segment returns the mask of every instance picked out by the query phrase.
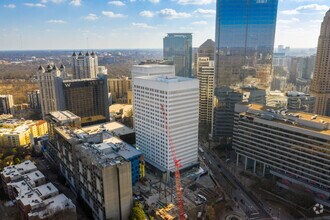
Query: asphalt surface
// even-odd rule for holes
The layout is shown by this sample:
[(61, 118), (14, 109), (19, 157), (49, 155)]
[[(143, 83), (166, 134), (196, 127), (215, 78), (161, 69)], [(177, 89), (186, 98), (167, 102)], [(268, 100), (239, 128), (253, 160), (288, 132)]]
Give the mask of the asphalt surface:
[(205, 162), (209, 167), (212, 172), (213, 176), (217, 181), (225, 189), (227, 193), (245, 213), (247, 218), (251, 220), (254, 219), (273, 219), (267, 212), (264, 208), (262, 204), (249, 192), (245, 188), (227, 169), (220, 159), (214, 153), (203, 147), (204, 152), (202, 156)]

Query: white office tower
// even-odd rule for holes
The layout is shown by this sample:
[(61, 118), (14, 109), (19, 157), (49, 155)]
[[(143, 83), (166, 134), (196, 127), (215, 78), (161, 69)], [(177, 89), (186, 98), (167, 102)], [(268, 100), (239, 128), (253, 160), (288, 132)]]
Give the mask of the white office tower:
[(60, 110), (62, 106), (61, 106), (63, 102), (59, 99), (61, 99), (65, 98), (60, 94), (56, 94), (60, 91), (61, 91), (60, 87), (62, 87), (63, 78), (65, 74), (65, 69), (59, 69), (54, 65), (55, 66), (48, 65), (46, 69), (46, 70), (41, 66), (40, 65), (37, 72), (37, 76), (40, 92), (41, 105), (42, 115), (44, 119), (46, 117), (44, 116), (50, 112)]
[(72, 59), (73, 77), (75, 79), (94, 78), (96, 78), (97, 75), (99, 70), (98, 69), (98, 58), (95, 52), (90, 52), (92, 53), (86, 52), (85, 56), (81, 51), (78, 55), (74, 52), (72, 55)]
[(175, 74), (175, 66), (173, 65), (152, 64), (151, 64), (146, 64), (142, 65), (133, 65), (133, 66), (131, 70), (132, 78), (138, 77), (141, 76), (174, 76)]
[(136, 77), (133, 84), (135, 132), (136, 132), (136, 146), (144, 153), (146, 162), (147, 162), (163, 172), (174, 171), (175, 167), (173, 161), (166, 129), (161, 107), (163, 103), (177, 158), (181, 161), (182, 168), (186, 168), (197, 163), (198, 155), (198, 109), (199, 83), (197, 79), (187, 78), (172, 76), (144, 76), (142, 77)]

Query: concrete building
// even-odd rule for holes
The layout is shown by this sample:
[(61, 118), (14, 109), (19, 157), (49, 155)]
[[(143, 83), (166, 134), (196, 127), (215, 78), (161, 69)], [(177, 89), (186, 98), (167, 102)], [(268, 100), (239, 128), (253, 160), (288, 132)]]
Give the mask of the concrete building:
[(14, 200), (20, 212), (21, 219), (50, 219), (60, 212), (71, 211), (66, 213), (66, 218), (76, 218), (76, 210), (75, 206), (70, 199), (67, 198), (64, 194), (60, 194), (57, 188), (51, 183), (46, 183), (46, 178), (36, 167), (32, 162), (28, 160), (20, 164), (6, 167), (4, 169), (1, 173), (1, 177), (5, 192), (11, 200)]
[(287, 102), (287, 109), (290, 110), (302, 111), (306, 112), (313, 113), (314, 109), (315, 99), (315, 97), (309, 95), (301, 92), (293, 91), (288, 91), (290, 92), (286, 92)]
[(110, 120), (109, 109), (108, 89), (107, 80), (107, 75), (99, 74), (96, 78), (90, 79), (84, 79), (64, 80), (62, 86), (62, 92), (64, 100), (64, 105), (66, 110), (70, 111), (80, 117), (83, 125), (86, 125), (98, 123), (102, 123)]
[(0, 114), (14, 114), (14, 103), (13, 96), (11, 95), (0, 95)]
[(37, 121), (28, 120), (20, 119), (8, 119), (6, 120), (0, 121), (0, 147), (18, 147), (27, 146), (31, 143), (31, 139), (43, 136), (48, 133), (48, 129), (46, 121), (41, 120)]
[(68, 182), (72, 190), (78, 194), (92, 210), (94, 219), (128, 219), (132, 206), (132, 184), (136, 183), (144, 173), (144, 166), (141, 152), (140, 152), (114, 135), (122, 133), (124, 129), (110, 123), (101, 124), (90, 126), (80, 127), (79, 117), (67, 111), (62, 112), (52, 112), (47, 119), (51, 127), (50, 131), (51, 135), (50, 141), (47, 147), (47, 152), (45, 155), (50, 161), (58, 166), (60, 171)]
[(39, 66), (37, 73), (37, 78), (39, 86), (41, 103), (41, 105), (42, 115), (44, 119), (46, 117), (44, 116), (50, 112), (59, 110), (64, 108), (63, 95), (62, 93), (61, 95), (61, 90), (63, 79), (63, 78), (66, 74), (64, 69), (59, 70), (54, 64), (54, 66), (48, 65), (46, 69), (46, 70), (41, 66)]
[(158, 169), (164, 172), (174, 171), (174, 163), (172, 159), (169, 142), (169, 138), (165, 126), (161, 105), (163, 105), (167, 118), (168, 125), (170, 129), (172, 139), (176, 152), (176, 156), (180, 161), (182, 168), (186, 168), (196, 164), (198, 156), (198, 105), (199, 83), (196, 79), (187, 78), (172, 76), (146, 76), (134, 78), (133, 86), (134, 108), (134, 118), (136, 137), (136, 145), (144, 154), (146, 162)]
[(84, 55), (81, 51), (77, 54), (75, 51), (72, 55), (72, 61), (73, 77), (74, 79), (78, 79), (95, 78), (99, 72), (98, 71), (98, 58), (95, 52), (93, 52), (89, 53), (88, 50)]
[(131, 79), (127, 77), (118, 77), (116, 78), (112, 78), (108, 79), (108, 89), (111, 94), (112, 98), (112, 101), (115, 103), (132, 104), (132, 96), (131, 98), (132, 92), (132, 79)]
[(193, 77), (192, 68), (192, 34), (190, 33), (168, 33), (166, 37), (164, 37), (163, 42), (163, 56), (165, 60), (169, 60), (174, 62), (175, 68), (175, 72), (176, 76), (185, 77)]
[(214, 68), (214, 61), (212, 61), (207, 57), (198, 57), (197, 62), (197, 77), (199, 81), (199, 122), (202, 124), (206, 124), (211, 125), (212, 120), (213, 100), (213, 90)]
[(215, 43), (212, 39), (208, 39), (201, 45), (200, 46), (197, 50), (194, 57), (194, 75), (196, 79), (198, 76), (198, 66), (197, 68), (198, 62), (198, 58), (201, 57), (208, 57), (210, 61), (214, 61)]
[(41, 111), (41, 103), (40, 90), (35, 90), (27, 93), (28, 100), (28, 104), (29, 108), (34, 109), (40, 109)]
[(267, 94), (266, 101), (266, 105), (271, 107), (282, 108), (286, 108), (288, 100), (285, 94), (286, 93), (284, 93), (280, 91), (276, 90), (274, 91), (269, 91)]
[(329, 146), (330, 136), (330, 118), (302, 112), (290, 111), (254, 104), (236, 104), (235, 109), (235, 121), (233, 141), (233, 147), (237, 154), (237, 163), (243, 163), (245, 169), (249, 169), (253, 172), (260, 175), (271, 174), (278, 178), (278, 185), (282, 187), (294, 189), (299, 185), (305, 188), (305, 191), (312, 192), (316, 198), (317, 201), (329, 206), (330, 190), (330, 162), (329, 158), (330, 154)]
[(175, 74), (175, 66), (173, 65), (152, 64), (151, 64), (144, 64), (140, 65), (133, 65), (131, 71), (133, 82), (135, 77), (144, 76), (157, 76), (161, 75), (166, 76), (174, 76)]
[(316, 58), (315, 69), (310, 90), (312, 95), (315, 97), (315, 106), (314, 113), (316, 114), (330, 116), (330, 73), (329, 75), (330, 70), (330, 66), (328, 61), (330, 57), (330, 49), (329, 51), (330, 43), (330, 9), (326, 14), (322, 23), (321, 28), (318, 44)]

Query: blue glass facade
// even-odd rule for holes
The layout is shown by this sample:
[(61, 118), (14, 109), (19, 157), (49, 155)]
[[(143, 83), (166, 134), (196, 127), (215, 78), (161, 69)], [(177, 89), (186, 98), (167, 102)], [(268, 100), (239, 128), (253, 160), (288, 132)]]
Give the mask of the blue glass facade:
[[(238, 101), (242, 101), (246, 88), (255, 88), (249, 92), (254, 96), (257, 94), (266, 94), (259, 90), (268, 90), (270, 85), (270, 79), (275, 32), (277, 11), (278, 0), (217, 0), (216, 30), (215, 73), (215, 101), (212, 132), (213, 138), (216, 139), (223, 137), (231, 137), (233, 126), (234, 103)], [(256, 99), (265, 100), (261, 97)], [(243, 94), (241, 99), (239, 94)]]
[(176, 75), (178, 76), (185, 77), (191, 77), (193, 76), (192, 71), (192, 34), (190, 33), (169, 33), (163, 40), (163, 56), (165, 60), (170, 60), (174, 62)]

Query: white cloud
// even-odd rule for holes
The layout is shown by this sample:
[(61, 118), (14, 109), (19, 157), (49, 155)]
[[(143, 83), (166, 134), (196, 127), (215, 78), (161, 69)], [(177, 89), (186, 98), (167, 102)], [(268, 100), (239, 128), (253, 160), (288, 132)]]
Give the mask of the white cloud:
[(91, 13), (87, 15), (88, 16), (83, 17), (83, 19), (91, 21), (94, 21), (100, 18), (96, 15)]
[(147, 29), (151, 29), (155, 27), (153, 27), (148, 25), (149, 24), (143, 23), (134, 23), (133, 21), (132, 25), (135, 27)]
[(81, 6), (81, 0), (71, 0), (70, 4), (76, 6)]
[(103, 15), (108, 17), (111, 18), (122, 18), (126, 16), (122, 14), (115, 14), (114, 12), (110, 11), (102, 11), (102, 13)]
[(154, 3), (159, 3), (161, 1), (159, 0), (149, 0), (149, 2)]
[(291, 10), (285, 10), (281, 11), (282, 14), (289, 15), (295, 15), (300, 14), (301, 11), (306, 10), (322, 11), (326, 11), (329, 10), (330, 7), (326, 5), (312, 4), (308, 4), (310, 5), (303, 5)]
[(52, 2), (56, 4), (58, 4), (63, 2), (66, 0), (42, 0), (39, 2), (43, 3)]
[(193, 13), (198, 16), (207, 17), (211, 17), (215, 16), (216, 12), (216, 10), (212, 10), (204, 9), (198, 8), (200, 9), (195, 10)]
[(215, 0), (178, 0), (178, 2), (176, 3), (183, 5), (205, 5), (215, 3)]
[(183, 12), (177, 12), (177, 11), (173, 9), (166, 8), (161, 10), (157, 13), (162, 17), (163, 17), (167, 19), (172, 19), (187, 18), (191, 17), (191, 14), (190, 14)]
[(52, 20), (48, 20), (47, 23), (58, 24), (62, 24), (67, 23), (63, 20), (59, 20), (53, 19)]
[(154, 12), (146, 10), (145, 11), (141, 11), (139, 14), (140, 16), (145, 17), (150, 17), (148, 18), (154, 17), (155, 13), (154, 15)]
[(195, 25), (205, 25), (209, 24), (205, 21), (195, 21), (197, 22), (193, 22), (190, 24)]
[(46, 5), (38, 3), (24, 3), (25, 6), (30, 7), (46, 7)]
[(4, 5), (4, 8), (10, 8), (11, 9), (16, 8), (16, 5), (14, 4), (7, 4), (9, 5)]
[(297, 18), (293, 18), (291, 19), (281, 19), (277, 21), (279, 24), (288, 24), (296, 22), (297, 22), (301, 21)]
[(109, 1), (108, 4), (118, 6), (126, 6), (124, 5), (126, 4), (121, 1)]

